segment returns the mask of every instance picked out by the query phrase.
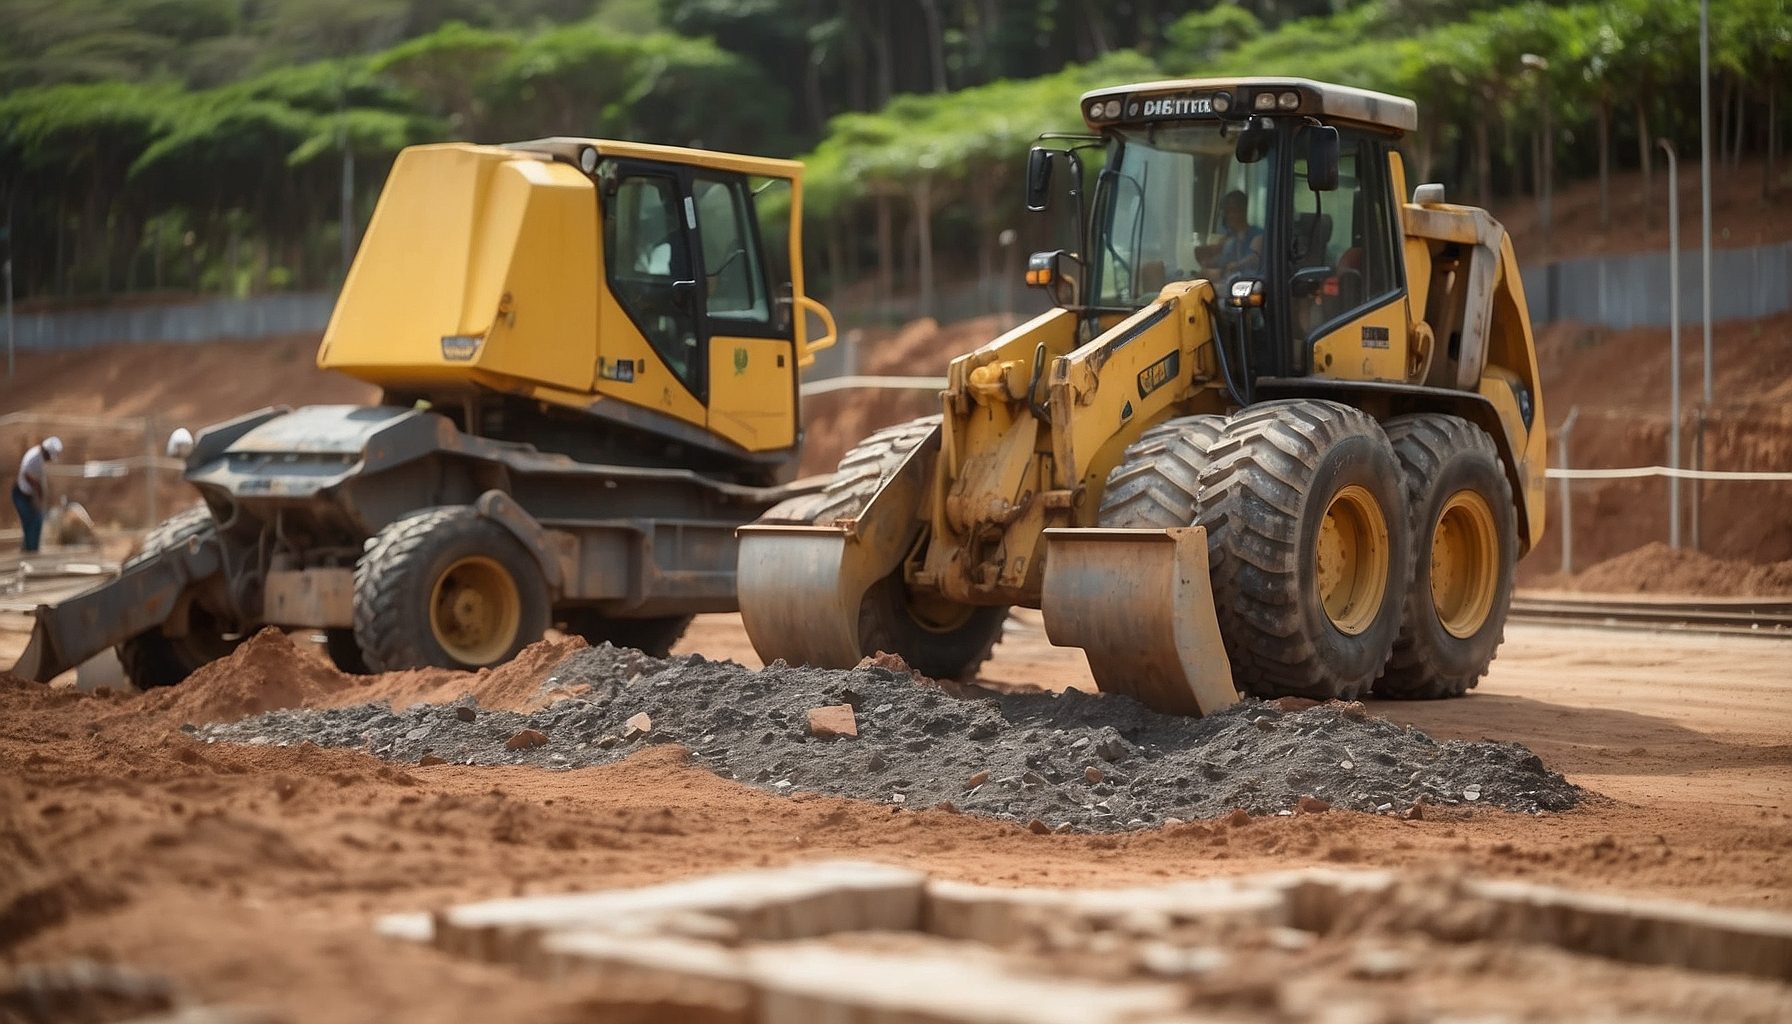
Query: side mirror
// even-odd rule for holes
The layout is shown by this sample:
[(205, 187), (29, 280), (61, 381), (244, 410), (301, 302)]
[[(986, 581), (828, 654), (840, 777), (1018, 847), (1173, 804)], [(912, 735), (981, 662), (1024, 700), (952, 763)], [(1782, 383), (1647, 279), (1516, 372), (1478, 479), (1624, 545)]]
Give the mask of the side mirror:
[(1043, 212), (1049, 206), (1052, 171), (1052, 151), (1042, 147), (1035, 146), (1029, 150), (1026, 178), (1026, 192), (1025, 201), (1028, 210), (1032, 212)]
[(1308, 127), (1307, 181), (1311, 192), (1326, 192), (1336, 190), (1339, 185), (1339, 168), (1340, 148), (1339, 133), (1335, 127), (1327, 126)]
[(1262, 118), (1252, 116), (1240, 133), (1235, 152), (1235, 159), (1242, 164), (1252, 164), (1260, 161), (1267, 155), (1275, 133), (1273, 128)]
[(1078, 256), (1063, 250), (1034, 252), (1029, 258), (1026, 279), (1028, 286), (1046, 289), (1056, 306), (1073, 307), (1079, 304), (1083, 264)]

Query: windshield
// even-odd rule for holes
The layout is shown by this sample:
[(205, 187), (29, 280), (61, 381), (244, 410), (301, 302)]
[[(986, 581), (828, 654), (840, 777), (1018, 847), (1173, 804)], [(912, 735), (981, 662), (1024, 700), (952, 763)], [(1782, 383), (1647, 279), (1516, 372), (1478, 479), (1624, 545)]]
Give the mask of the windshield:
[(1239, 127), (1208, 123), (1121, 132), (1119, 159), (1104, 175), (1101, 210), (1096, 228), (1097, 304), (1134, 308), (1152, 300), (1169, 281), (1208, 277), (1222, 292), (1234, 278), (1259, 276), (1262, 268), (1263, 226), (1269, 203), (1269, 181), (1275, 161), (1272, 154), (1247, 164), (1236, 160)]

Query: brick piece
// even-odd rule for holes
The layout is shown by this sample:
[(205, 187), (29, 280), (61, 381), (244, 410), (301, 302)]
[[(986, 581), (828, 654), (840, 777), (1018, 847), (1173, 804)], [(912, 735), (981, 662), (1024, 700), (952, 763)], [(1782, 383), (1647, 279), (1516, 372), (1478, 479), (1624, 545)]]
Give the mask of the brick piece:
[(505, 744), (506, 749), (513, 751), (532, 748), (543, 745), (549, 742), (547, 735), (538, 730), (532, 729), (524, 729), (508, 739)]
[(854, 712), (850, 703), (817, 707), (808, 711), (808, 726), (811, 737), (824, 740), (846, 738), (856, 738), (858, 734)]

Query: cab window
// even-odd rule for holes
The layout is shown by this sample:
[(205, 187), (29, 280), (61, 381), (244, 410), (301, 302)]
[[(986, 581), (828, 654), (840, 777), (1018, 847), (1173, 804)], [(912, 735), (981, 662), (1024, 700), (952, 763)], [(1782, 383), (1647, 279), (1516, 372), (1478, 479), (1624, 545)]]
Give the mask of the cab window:
[(752, 229), (753, 215), (743, 181), (714, 179), (698, 174), (692, 184), (706, 279), (707, 313), (716, 330), (725, 331), (737, 325), (767, 326), (771, 320), (771, 304), (766, 293), (764, 272)]
[(1298, 327), (1313, 341), (1326, 332), (1335, 321), (1368, 311), (1398, 294), (1401, 286), (1390, 189), (1383, 142), (1365, 133), (1343, 130), (1340, 137), (1339, 185), (1336, 191), (1314, 194), (1306, 189), (1305, 157), (1295, 160), (1295, 208), (1288, 249), (1296, 278), (1295, 309)]
[(669, 176), (640, 174), (622, 177), (604, 207), (604, 240), (608, 281), (618, 302), (675, 375), (688, 385), (695, 385), (700, 366), (691, 259), (676, 182)]

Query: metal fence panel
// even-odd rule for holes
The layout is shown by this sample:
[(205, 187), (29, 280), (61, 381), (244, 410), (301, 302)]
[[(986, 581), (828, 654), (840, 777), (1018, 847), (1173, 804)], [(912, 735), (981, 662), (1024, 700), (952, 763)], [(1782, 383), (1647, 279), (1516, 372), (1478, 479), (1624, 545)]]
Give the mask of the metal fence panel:
[(175, 305), (108, 308), (53, 312), (15, 314), (17, 348), (22, 351), (71, 351), (103, 345), (160, 342), (190, 343), (227, 338), (249, 339), (289, 333), (322, 332), (334, 306), (335, 292), (317, 292), (216, 299)]
[[(1670, 309), (1668, 252), (1573, 259), (1524, 269), (1522, 275), (1532, 318), (1536, 324), (1573, 321), (1621, 329), (1636, 327), (1664, 327), (1670, 325)], [(1712, 251), (1712, 320), (1754, 319), (1792, 310), (1792, 242), (1751, 248)], [(1683, 323), (1699, 323), (1702, 313), (1700, 252), (1695, 248), (1680, 253), (1681, 307)]]

